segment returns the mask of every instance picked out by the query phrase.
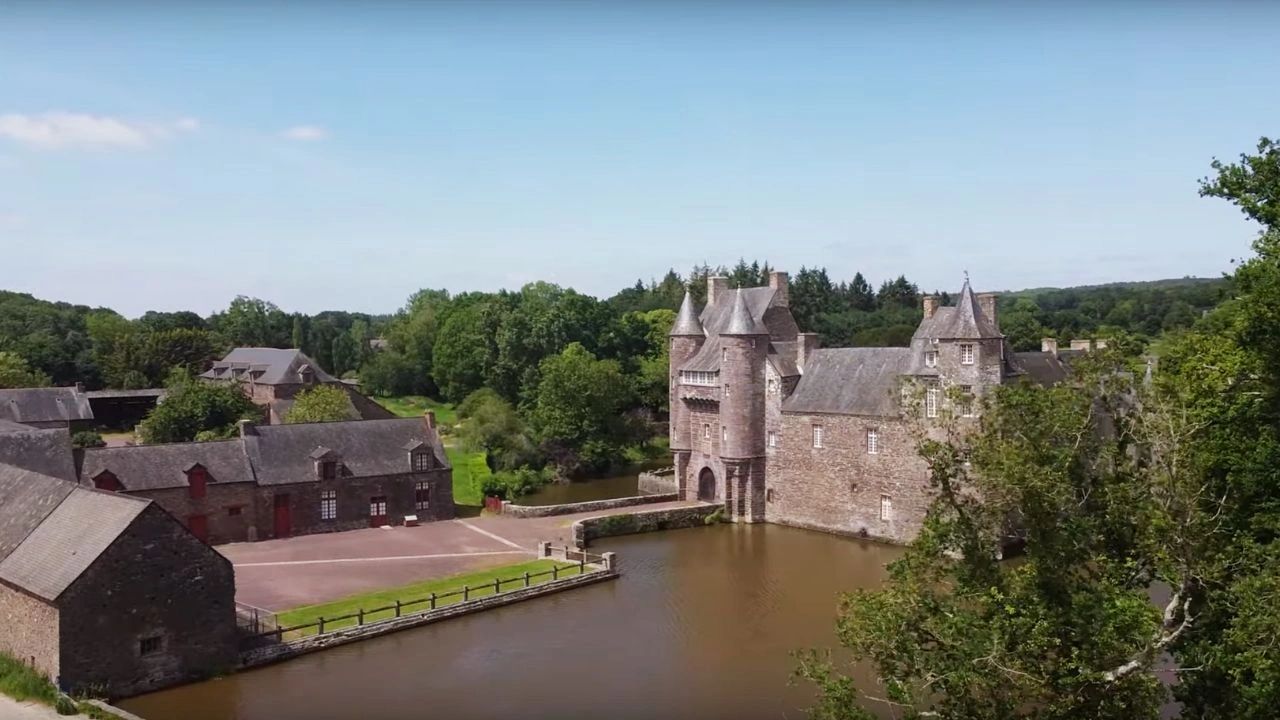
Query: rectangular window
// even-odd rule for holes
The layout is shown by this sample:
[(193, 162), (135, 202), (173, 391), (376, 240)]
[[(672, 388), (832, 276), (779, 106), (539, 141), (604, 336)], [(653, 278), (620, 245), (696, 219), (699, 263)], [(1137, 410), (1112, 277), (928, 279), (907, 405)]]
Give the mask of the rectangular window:
[(414, 472), (424, 472), (430, 470), (432, 467), (433, 454), (426, 452), (418, 452), (413, 455), (413, 462), (412, 464)]
[(336, 490), (321, 491), (320, 498), (320, 516), (321, 520), (332, 520), (336, 519)]
[(727, 439), (727, 426), (721, 426), (721, 441), (726, 443)]
[(925, 366), (931, 368), (937, 366), (937, 351), (925, 351)]
[(420, 481), (415, 484), (415, 509), (421, 511), (429, 508), (430, 494), (430, 486), (428, 481)]
[(774, 448), (778, 447), (778, 435), (777, 431), (768, 431), (767, 439), (769, 447)]
[(727, 348), (722, 348), (722, 362), (723, 362), (727, 363), (728, 359), (728, 355)]
[(775, 498), (774, 489), (770, 488), (766, 490), (766, 503), (773, 503)]
[(880, 502), (880, 520), (885, 521), (891, 520), (892, 512), (892, 498), (888, 495), (881, 495)]
[(723, 387), (723, 394), (726, 399), (730, 396), (730, 385), (726, 383)]
[(778, 389), (778, 381), (774, 378), (770, 378), (767, 383), (767, 387), (768, 391), (772, 393), (776, 393)]
[(819, 424), (812, 425), (812, 446), (815, 448), (823, 448), (823, 426)]
[(878, 442), (878, 429), (867, 429), (866, 433), (867, 453), (870, 454), (878, 454), (879, 447)]
[(193, 499), (203, 499), (206, 495), (207, 473), (202, 467), (194, 467), (188, 472), (189, 490), (189, 496)]
[(968, 365), (974, 364), (975, 349), (973, 344), (966, 343), (960, 345), (961, 364)]
[(337, 476), (337, 463), (332, 461), (326, 461), (321, 463), (321, 478), (325, 480), (334, 480)]
[(934, 387), (929, 387), (926, 391), (926, 416), (929, 418), (936, 418), (938, 415), (938, 388)]
[(242, 506), (228, 506), (227, 509), (227, 515), (230, 517), (236, 517), (241, 515), (243, 510)]
[(140, 655), (149, 655), (161, 651), (163, 644), (161, 636), (153, 636), (140, 639)]
[(370, 509), (369, 513), (371, 518), (384, 518), (387, 514), (387, 502), (385, 496), (375, 496), (370, 498)]
[(959, 407), (959, 414), (963, 417), (974, 417), (974, 400), (971, 386), (960, 386), (961, 396), (958, 401)]
[(704, 439), (710, 439), (711, 435), (710, 424), (703, 424), (704, 435)]

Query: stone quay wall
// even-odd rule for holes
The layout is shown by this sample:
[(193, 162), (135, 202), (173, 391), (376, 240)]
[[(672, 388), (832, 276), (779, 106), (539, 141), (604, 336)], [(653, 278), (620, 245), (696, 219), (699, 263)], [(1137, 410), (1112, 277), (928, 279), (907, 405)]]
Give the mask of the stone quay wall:
[(675, 501), (679, 499), (675, 492), (664, 494), (644, 495), (621, 498), (541, 506), (527, 506), (514, 504), (507, 500), (502, 503), (502, 514), (517, 518), (536, 518), (608, 510), (639, 505)]
[(712, 515), (723, 513), (725, 506), (717, 504), (703, 504), (693, 506), (668, 509), (641, 511), (630, 513), (587, 518), (574, 522), (571, 528), (574, 545), (584, 549), (590, 541), (598, 538), (704, 526)]
[(638, 490), (641, 495), (662, 495), (678, 493), (678, 482), (674, 467), (650, 472), (641, 472), (638, 481)]
[(447, 619), (484, 611), (546, 595), (576, 588), (619, 577), (617, 567), (611, 556), (605, 566), (587, 573), (455, 604), (446, 607), (359, 626), (345, 628), (292, 641), (267, 645), (242, 652), (239, 659), (241, 670), (291, 659), (301, 655), (369, 638), (425, 625)]

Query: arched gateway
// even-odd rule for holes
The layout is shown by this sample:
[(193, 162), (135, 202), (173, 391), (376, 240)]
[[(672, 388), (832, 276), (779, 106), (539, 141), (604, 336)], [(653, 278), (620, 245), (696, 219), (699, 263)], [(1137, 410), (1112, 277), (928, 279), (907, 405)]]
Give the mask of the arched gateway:
[(717, 487), (715, 475), (710, 468), (704, 467), (699, 475), (697, 496), (699, 500), (707, 502), (715, 502), (717, 495)]

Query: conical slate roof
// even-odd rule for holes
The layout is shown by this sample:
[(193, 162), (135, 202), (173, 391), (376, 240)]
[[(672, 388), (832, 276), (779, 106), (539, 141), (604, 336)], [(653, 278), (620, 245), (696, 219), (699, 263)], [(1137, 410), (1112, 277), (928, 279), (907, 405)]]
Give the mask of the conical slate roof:
[(748, 308), (741, 289), (737, 289), (735, 293), (733, 304), (728, 323), (721, 333), (723, 335), (767, 335), (768, 331), (762, 323), (757, 322)]
[(985, 315), (977, 301), (966, 278), (958, 300), (955, 306), (936, 308), (933, 318), (924, 318), (913, 337), (920, 338), (955, 339), (987, 339), (1003, 337), (993, 320)]
[(690, 294), (687, 289), (674, 324), (669, 334), (671, 336), (695, 336), (700, 337), (704, 336), (704, 329), (694, 309), (694, 305)]

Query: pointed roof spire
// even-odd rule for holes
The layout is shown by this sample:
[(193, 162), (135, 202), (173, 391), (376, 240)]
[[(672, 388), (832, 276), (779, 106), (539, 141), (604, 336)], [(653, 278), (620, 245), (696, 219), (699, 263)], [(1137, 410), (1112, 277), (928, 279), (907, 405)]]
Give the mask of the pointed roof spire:
[(977, 301), (971, 289), (967, 271), (966, 270), (964, 283), (956, 306), (954, 315), (947, 329), (946, 337), (973, 339), (997, 338), (1002, 336), (995, 327), (992, 319), (988, 318)]
[(756, 321), (748, 308), (741, 289), (736, 289), (732, 308), (727, 325), (721, 335), (762, 335), (769, 333), (762, 323)]
[(673, 336), (694, 336), (701, 337), (705, 335), (704, 329), (694, 309), (694, 303), (687, 288), (677, 316), (669, 335)]

